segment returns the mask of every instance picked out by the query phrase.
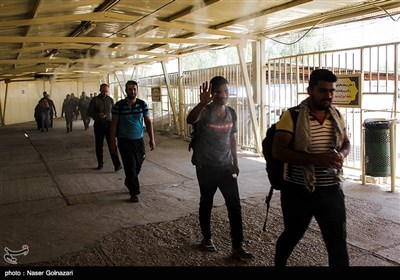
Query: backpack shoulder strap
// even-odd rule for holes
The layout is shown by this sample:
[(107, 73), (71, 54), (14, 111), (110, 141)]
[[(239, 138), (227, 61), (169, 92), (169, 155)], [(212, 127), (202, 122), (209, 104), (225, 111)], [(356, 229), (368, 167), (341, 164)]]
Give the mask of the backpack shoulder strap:
[(236, 121), (237, 120), (237, 116), (235, 111), (232, 107), (228, 106), (226, 107), (228, 107), (232, 117), (232, 119)]
[(294, 106), (296, 107), (292, 107), (288, 109), (291, 115), (294, 126), (294, 131), (295, 133), (295, 129), (296, 127), (297, 121), (299, 114), (300, 107), (298, 106)]

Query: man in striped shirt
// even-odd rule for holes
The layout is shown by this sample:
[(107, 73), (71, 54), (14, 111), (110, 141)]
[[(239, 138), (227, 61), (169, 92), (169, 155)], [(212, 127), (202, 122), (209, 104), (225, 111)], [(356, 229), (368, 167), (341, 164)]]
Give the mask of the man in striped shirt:
[(112, 109), (112, 120), (110, 134), (111, 141), (110, 148), (112, 152), (117, 154), (116, 136), (118, 140), (118, 146), (121, 156), (125, 173), (125, 185), (129, 190), (131, 202), (139, 202), (140, 186), (138, 178), (145, 156), (145, 147), (143, 137), (143, 121), (146, 125), (146, 129), (149, 136), (149, 146), (152, 151), (155, 147), (153, 127), (147, 104), (144, 100), (137, 98), (138, 88), (137, 82), (132, 80), (126, 82), (125, 90), (127, 97), (117, 102)]
[(281, 192), (281, 204), (284, 222), (284, 229), (278, 240), (276, 245), (275, 266), (285, 266), (293, 250), (306, 231), (312, 218), (315, 218), (320, 228), (328, 253), (329, 267), (344, 267), (349, 266), (346, 238), (346, 213), (344, 195), (341, 185), (343, 160), (349, 154), (350, 144), (346, 131), (346, 127), (340, 112), (332, 106), (332, 100), (336, 87), (337, 76), (327, 69), (317, 69), (312, 72), (307, 90), (309, 97), (300, 103), (297, 122), (293, 123), (290, 112), (286, 111), (276, 126), (276, 132), (273, 144), (273, 157), (285, 163), (284, 174), (284, 181)]

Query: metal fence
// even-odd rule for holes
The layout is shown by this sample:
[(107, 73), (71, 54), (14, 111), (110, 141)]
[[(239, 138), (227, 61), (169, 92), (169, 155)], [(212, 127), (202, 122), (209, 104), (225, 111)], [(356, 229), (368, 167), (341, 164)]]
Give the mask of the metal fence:
[[(260, 107), (264, 106), (267, 113), (266, 123), (259, 123), (259, 127), (268, 127), (279, 119), (280, 114), (289, 107), (297, 105), (307, 96), (306, 91), (308, 84), (309, 76), (314, 69), (321, 68), (328, 68), (336, 74), (360, 74), (362, 78), (361, 108), (339, 108), (346, 120), (348, 133), (351, 143), (351, 151), (345, 162), (346, 167), (361, 170), (362, 162), (362, 140), (363, 122), (367, 119), (379, 118), (388, 119), (397, 119), (399, 112), (400, 83), (399, 72), (400, 74), (399, 42), (395, 43), (296, 55), (285, 57), (270, 59), (267, 64), (266, 73), (266, 104), (261, 104), (256, 102), (259, 93), (254, 92), (255, 108), (257, 118), (261, 112)], [(153, 112), (153, 118), (156, 129), (160, 130), (177, 131), (171, 106), (175, 106), (175, 111), (183, 113), (185, 117), (190, 110), (199, 102), (199, 89), (202, 82), (210, 80), (213, 76), (220, 75), (226, 77), (230, 83), (230, 93), (229, 104), (237, 111), (238, 119), (238, 145), (243, 149), (256, 150), (255, 135), (251, 123), (250, 112), (246, 94), (243, 76), (239, 65), (229, 65), (219, 67), (183, 72), (182, 83), (183, 94), (179, 95), (179, 78), (177, 73), (169, 74), (170, 96), (168, 93), (164, 75), (139, 78), (140, 92), (145, 95)], [(151, 95), (151, 88), (157, 86), (161, 87), (161, 102), (152, 102)], [(184, 124), (180, 134), (184, 137), (189, 137), (192, 128)], [(247, 70), (252, 80), (252, 67), (248, 63)], [(399, 133), (397, 129), (396, 136), (396, 146), (399, 147)], [(395, 174), (400, 174), (400, 163)], [(400, 154), (397, 150), (397, 158), (400, 159)], [(183, 100), (179, 100), (179, 96), (184, 96)], [(259, 122), (263, 121), (258, 117)]]
[[(238, 145), (242, 147), (247, 147), (254, 150), (254, 133), (251, 129), (251, 125), (249, 125), (249, 112), (241, 72), (239, 65), (229, 65), (227, 66), (196, 70), (183, 72), (182, 84), (184, 100), (179, 101), (179, 86), (177, 73), (169, 74), (170, 89), (175, 101), (173, 105), (178, 112), (179, 106), (183, 106), (183, 113), (185, 117), (192, 108), (199, 103), (200, 90), (200, 86), (203, 82), (208, 81), (214, 76), (220, 75), (225, 77), (229, 82), (229, 89), (230, 95), (228, 103), (237, 111), (238, 117)], [(165, 80), (164, 75), (139, 78), (140, 92), (145, 94), (150, 106), (153, 110), (153, 115), (154, 125), (156, 129), (163, 130), (176, 131), (177, 127), (173, 120), (170, 99), (168, 98), (167, 87)], [(151, 88), (160, 85), (162, 94), (162, 102), (152, 102), (151, 93)], [(183, 136), (188, 137), (191, 132), (191, 127), (185, 124), (183, 128)], [(251, 76), (251, 66), (248, 64), (248, 70)]]

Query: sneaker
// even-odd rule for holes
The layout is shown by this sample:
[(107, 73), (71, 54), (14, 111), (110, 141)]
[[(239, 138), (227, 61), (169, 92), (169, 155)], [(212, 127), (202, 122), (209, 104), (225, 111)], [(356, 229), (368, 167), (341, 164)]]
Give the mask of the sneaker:
[(96, 170), (100, 170), (103, 169), (103, 164), (99, 164), (96, 169)]
[(204, 239), (201, 241), (201, 245), (204, 250), (210, 252), (215, 252), (216, 250), (216, 248), (214, 244), (213, 243), (212, 239)]
[(233, 248), (231, 258), (234, 259), (238, 260), (247, 259), (253, 259), (254, 257), (254, 255), (250, 253), (245, 251), (242, 247), (238, 248)]
[(137, 195), (133, 195), (130, 197), (130, 201), (134, 203), (140, 202), (139, 201), (139, 197), (138, 199)]

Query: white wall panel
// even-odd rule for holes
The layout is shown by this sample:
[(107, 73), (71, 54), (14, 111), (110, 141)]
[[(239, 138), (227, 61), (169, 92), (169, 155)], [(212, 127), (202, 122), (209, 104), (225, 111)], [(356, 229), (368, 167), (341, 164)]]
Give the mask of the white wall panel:
[(74, 93), (75, 97), (79, 97), (84, 90), (88, 96), (92, 93), (99, 93), (100, 83), (97, 81), (78, 81), (52, 82), (39, 80), (35, 81), (13, 82), (8, 84), (8, 91), (6, 104), (5, 103), (6, 84), (4, 82), (0, 82), (0, 98), (2, 110), (4, 111), (4, 105), (6, 105), (4, 123), (7, 125), (25, 122), (34, 121), (34, 109), (38, 102), (43, 96), (43, 91), (46, 91), (50, 96), (56, 106), (57, 116), (61, 117), (62, 104), (66, 94)]

